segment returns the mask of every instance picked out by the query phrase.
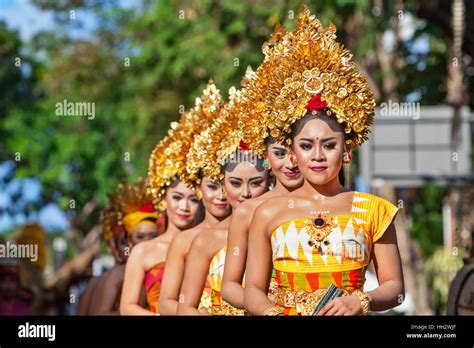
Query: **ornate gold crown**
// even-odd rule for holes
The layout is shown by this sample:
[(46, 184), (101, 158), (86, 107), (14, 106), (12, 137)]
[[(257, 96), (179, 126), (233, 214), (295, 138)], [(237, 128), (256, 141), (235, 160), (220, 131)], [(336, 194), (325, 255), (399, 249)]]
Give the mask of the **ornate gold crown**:
[[(204, 175), (204, 167), (208, 164), (207, 153), (208, 147), (212, 146), (211, 144), (214, 139), (210, 136), (212, 125), (199, 134), (194, 138), (193, 144), (189, 150), (186, 157), (186, 170), (187, 174), (185, 177), (186, 186), (191, 187), (200, 184), (201, 180), (199, 177), (200, 172)], [(219, 121), (219, 116), (215, 122), (215, 123)]]
[[(283, 37), (272, 52), (280, 56), (281, 63), (272, 71), (268, 85), (264, 105), (265, 110), (263, 124), (268, 127), (270, 135), (280, 143), (290, 145), (291, 141), (290, 137), (291, 127), (295, 122), (306, 114), (308, 101), (312, 98), (319, 95), (327, 104), (329, 110), (327, 114), (336, 118), (339, 123), (344, 124), (344, 133), (352, 133), (353, 146), (361, 145), (367, 138), (373, 120), (375, 103), (373, 94), (366, 82), (351, 60), (352, 54), (336, 41), (335, 26), (331, 23), (326, 29), (321, 25), (320, 21), (311, 15), (307, 7), (303, 6), (300, 13), (296, 29)], [(346, 141), (350, 144), (351, 140)]]
[(116, 192), (108, 195), (109, 199), (109, 204), (105, 207), (101, 213), (102, 232), (105, 240), (111, 239), (115, 227), (123, 224), (123, 218), (128, 214), (138, 211), (146, 203), (153, 203), (155, 211), (158, 211), (158, 202), (154, 201), (146, 181), (140, 177), (134, 185), (124, 182), (119, 184)]
[(118, 225), (118, 219), (117, 212), (112, 205), (106, 205), (101, 212), (100, 219), (102, 226), (102, 232), (103, 236), (106, 241), (112, 239), (114, 227)]
[[(235, 151), (239, 149), (240, 142), (242, 138), (242, 133), (239, 124), (239, 114), (242, 90), (238, 90), (234, 87), (229, 88), (229, 98), (228, 102), (224, 103), (219, 115), (211, 125), (210, 125), (194, 138), (194, 142), (192, 147), (187, 154), (186, 165), (186, 169), (189, 175), (189, 179), (196, 183), (199, 181), (198, 177), (199, 171), (212, 180), (218, 181), (223, 179), (221, 168), (228, 156), (232, 157)], [(253, 77), (254, 73), (250, 67), (248, 67), (241, 82), (241, 86), (245, 87)]]
[(280, 63), (285, 48), (282, 44), (283, 39), (287, 33), (284, 27), (277, 24), (270, 39), (263, 44), (262, 49), (264, 56), (264, 60), (258, 68), (256, 72), (247, 72), (248, 76), (244, 90), (242, 92), (239, 110), (239, 126), (242, 130), (243, 139), (256, 154), (263, 158), (265, 154), (265, 140), (268, 136), (267, 118), (265, 118), (265, 106), (264, 104), (268, 86), (274, 70)]
[(219, 114), (222, 104), (222, 100), (219, 91), (211, 80), (208, 84), (201, 97), (196, 99), (194, 108), (183, 114), (178, 122), (173, 122), (167, 136), (156, 146), (151, 155), (149, 162), (149, 173), (151, 190), (155, 201), (159, 201), (164, 193), (166, 188), (174, 178), (179, 177), (183, 180), (189, 182), (188, 175), (186, 171), (186, 156), (193, 142), (195, 135), (199, 133), (210, 125)]
[[(200, 145), (200, 149), (199, 156), (201, 156), (202, 160), (206, 160), (206, 164), (203, 168), (203, 174), (213, 180), (218, 181), (223, 179), (222, 167), (225, 163), (226, 159), (233, 158), (235, 152), (241, 144), (242, 136), (241, 130), (238, 126), (239, 114), (239, 106), (242, 90), (238, 90), (232, 86), (229, 91), (229, 99), (222, 109), (221, 114), (210, 128), (198, 136), (197, 141)], [(244, 79), (245, 80), (252, 71), (248, 69)]]

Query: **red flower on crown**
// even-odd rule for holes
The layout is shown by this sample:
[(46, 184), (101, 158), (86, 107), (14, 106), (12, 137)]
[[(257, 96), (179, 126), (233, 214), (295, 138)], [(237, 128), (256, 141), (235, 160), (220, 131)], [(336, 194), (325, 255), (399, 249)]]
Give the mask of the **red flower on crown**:
[(242, 151), (250, 151), (250, 149), (248, 145), (242, 140), (240, 140), (239, 146), (239, 150)]
[(142, 204), (139, 209), (140, 212), (153, 213), (156, 211), (152, 203), (151, 202), (147, 202), (143, 204)]
[(315, 95), (317, 96), (314, 96), (310, 99), (305, 107), (307, 110), (312, 111), (328, 108), (328, 106), (326, 102), (321, 99), (320, 95)]
[(113, 228), (113, 233), (114, 233), (116, 237), (118, 237), (123, 233), (125, 233), (125, 229), (124, 229), (123, 225), (115, 225)]

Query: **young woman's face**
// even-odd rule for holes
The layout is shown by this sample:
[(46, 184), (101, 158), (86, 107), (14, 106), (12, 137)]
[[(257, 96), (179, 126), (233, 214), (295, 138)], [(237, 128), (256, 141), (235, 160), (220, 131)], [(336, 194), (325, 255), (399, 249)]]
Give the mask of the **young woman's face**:
[(165, 198), (167, 205), (167, 213), (169, 221), (180, 229), (187, 229), (192, 227), (198, 210), (199, 201), (195, 192), (187, 187), (182, 181), (176, 187), (168, 187)]
[(297, 158), (298, 166), (302, 174), (311, 184), (318, 185), (324, 185), (334, 180), (338, 180), (338, 175), (342, 166), (343, 154), (345, 150), (344, 145), (344, 137), (342, 131), (335, 130), (335, 125), (330, 126), (325, 120), (319, 118), (315, 118), (306, 122), (302, 129), (293, 139), (293, 148)]
[(223, 189), (223, 185), (219, 182), (212, 181), (205, 176), (197, 189), (202, 193), (202, 202), (207, 212), (213, 216), (217, 218), (223, 218), (229, 215), (231, 211), (231, 208)]
[(158, 229), (156, 225), (156, 223), (152, 223), (147, 221), (148, 222), (142, 222), (136, 226), (133, 230), (131, 234), (130, 239), (132, 246), (133, 246), (141, 242), (149, 240), (154, 238), (158, 236)]
[(278, 181), (291, 191), (301, 186), (303, 182), (303, 177), (300, 172), (298, 166), (293, 164), (290, 159), (289, 152), (290, 152), (288, 148), (278, 143), (273, 143), (268, 146), (267, 151), (267, 157), (273, 173)]
[(254, 165), (246, 161), (243, 161), (236, 166), (232, 171), (225, 171), (224, 184), (227, 194), (227, 198), (231, 206), (234, 208), (246, 200), (255, 198), (266, 192), (268, 189), (269, 179), (266, 171), (258, 171)]

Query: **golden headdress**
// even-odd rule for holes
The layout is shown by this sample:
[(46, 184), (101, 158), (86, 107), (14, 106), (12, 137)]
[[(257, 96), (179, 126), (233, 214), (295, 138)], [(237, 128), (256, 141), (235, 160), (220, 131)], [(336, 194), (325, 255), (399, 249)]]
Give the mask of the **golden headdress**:
[(146, 182), (143, 178), (139, 178), (136, 184), (132, 185), (127, 183), (120, 183), (115, 193), (109, 195), (109, 205), (104, 208), (101, 215), (102, 229), (105, 240), (109, 240), (118, 229), (125, 227), (126, 232), (130, 234), (134, 227), (144, 219), (150, 217), (156, 219), (158, 218), (157, 210), (158, 206), (152, 203), (153, 199)]
[[(110, 241), (113, 237), (114, 231), (118, 225), (118, 212), (113, 205), (114, 204), (110, 204), (103, 208), (101, 212), (100, 220), (102, 225), (102, 233), (105, 241)], [(109, 199), (113, 195), (109, 195)]]
[[(239, 127), (239, 110), (242, 90), (238, 90), (234, 87), (229, 88), (229, 99), (224, 105), (219, 116), (211, 126), (196, 137), (193, 152), (190, 152), (189, 156), (195, 155), (196, 159), (195, 163), (200, 165), (204, 175), (215, 181), (223, 179), (222, 167), (228, 158), (233, 158), (236, 150), (250, 151), (246, 143), (242, 141), (242, 133)], [(246, 73), (241, 83), (244, 87), (248, 81), (254, 73), (250, 68), (247, 68)], [(196, 168), (190, 168), (190, 171), (196, 171)]]
[(262, 49), (264, 56), (264, 60), (255, 73), (251, 73), (247, 72), (248, 77), (245, 85), (245, 89), (242, 92), (239, 110), (239, 126), (242, 130), (243, 139), (255, 153), (264, 158), (265, 150), (264, 142), (268, 135), (265, 113), (265, 104), (264, 104), (268, 86), (275, 68), (280, 64), (284, 49), (282, 42), (283, 38), (287, 35), (285, 28), (277, 24), (270, 39), (263, 44)]
[(167, 136), (156, 146), (151, 155), (149, 162), (149, 173), (151, 191), (155, 201), (159, 201), (164, 193), (166, 188), (174, 178), (179, 177), (186, 182), (189, 182), (188, 175), (186, 168), (186, 156), (194, 140), (194, 137), (206, 128), (209, 127), (218, 115), (222, 104), (222, 99), (219, 91), (211, 80), (208, 84), (201, 97), (196, 99), (194, 108), (183, 114), (178, 122), (173, 122)]
[[(186, 171), (187, 175), (184, 178), (185, 182), (188, 187), (193, 187), (201, 183), (200, 174), (204, 175), (204, 167), (208, 164), (207, 151), (208, 146), (211, 146), (212, 139), (210, 135), (211, 133), (212, 125), (211, 125), (199, 134), (195, 136), (193, 143), (188, 152), (186, 158)], [(219, 116), (214, 123), (218, 122), (220, 118)]]
[[(308, 8), (303, 6), (300, 13), (296, 29), (284, 37), (274, 51), (281, 55), (281, 62), (272, 72), (265, 100), (265, 121), (271, 135), (281, 144), (291, 144), (290, 134), (292, 125), (306, 114), (307, 110), (321, 109), (325, 104), (328, 110), (327, 114), (336, 118), (338, 122), (344, 124), (344, 133), (351, 133), (354, 146), (362, 144), (367, 138), (373, 120), (375, 103), (373, 94), (366, 82), (351, 60), (352, 54), (336, 41), (335, 27), (332, 23), (325, 29), (315, 16), (311, 16)], [(351, 139), (346, 142), (351, 144)]]

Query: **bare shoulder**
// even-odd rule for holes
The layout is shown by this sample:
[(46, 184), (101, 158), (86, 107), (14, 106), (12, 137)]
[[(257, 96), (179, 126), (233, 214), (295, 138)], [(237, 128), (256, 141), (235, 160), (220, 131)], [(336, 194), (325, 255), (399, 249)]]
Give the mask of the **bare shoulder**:
[(232, 213), (232, 220), (235, 221), (239, 221), (243, 219), (247, 218), (253, 214), (255, 210), (263, 201), (258, 200), (257, 202), (257, 199), (251, 199), (253, 200), (249, 200), (244, 203), (239, 205)]
[(133, 247), (130, 254), (129, 258), (140, 258), (144, 257), (150, 248), (151, 247), (150, 242), (152, 241), (144, 241), (146, 242), (142, 242), (134, 246)]
[(174, 249), (181, 249), (185, 250), (186, 248), (185, 246), (191, 243), (198, 233), (204, 229), (204, 227), (199, 225), (189, 229), (181, 232), (173, 238), (172, 244)]
[(259, 205), (254, 213), (252, 222), (264, 227), (265, 230), (269, 231), (273, 231), (276, 226), (289, 219), (290, 216), (294, 215), (296, 211), (311, 209), (312, 203), (310, 199), (300, 196), (296, 196), (292, 193), (287, 195), (280, 195), (269, 198)]
[(213, 253), (217, 249), (218, 249), (221, 244), (224, 245), (226, 241), (227, 237), (227, 229), (219, 228), (209, 228), (203, 230), (196, 236), (192, 242), (191, 249), (196, 249), (205, 254)]
[(219, 228), (208, 228), (203, 230), (194, 238), (193, 243), (193, 244), (200, 245), (206, 244), (213, 241), (215, 239), (216, 233), (216, 232), (220, 230)]
[(269, 191), (262, 195), (252, 199), (248, 200), (237, 206), (234, 210), (232, 214), (232, 219), (234, 222), (237, 218), (240, 222), (241, 219), (247, 219), (251, 220), (253, 214), (259, 206), (269, 199), (273, 197), (278, 197), (274, 195)]
[(264, 203), (268, 198), (264, 198), (265, 194), (258, 197), (244, 202), (244, 203), (239, 205), (232, 213), (232, 224), (240, 226), (243, 228), (249, 228), (253, 217), (258, 207)]
[[(160, 236), (156, 238), (146, 242), (144, 243), (149, 243), (146, 247), (148, 248), (147, 252), (153, 254), (153, 257), (163, 252), (164, 252), (166, 256), (166, 253), (169, 247), (172, 242), (173, 241), (168, 238), (164, 238), (168, 236)], [(179, 235), (178, 233), (178, 235), (173, 238), (175, 238)]]
[(283, 195), (272, 197), (267, 199), (263, 202), (257, 207), (254, 215), (263, 218), (271, 218), (277, 216), (287, 209), (291, 205), (295, 198), (295, 197)]
[(183, 231), (174, 237), (170, 245), (168, 250), (167, 257), (172, 253), (173, 257), (182, 256), (189, 252), (192, 243), (195, 238), (204, 228), (203, 226), (199, 227), (199, 225), (193, 228)]

